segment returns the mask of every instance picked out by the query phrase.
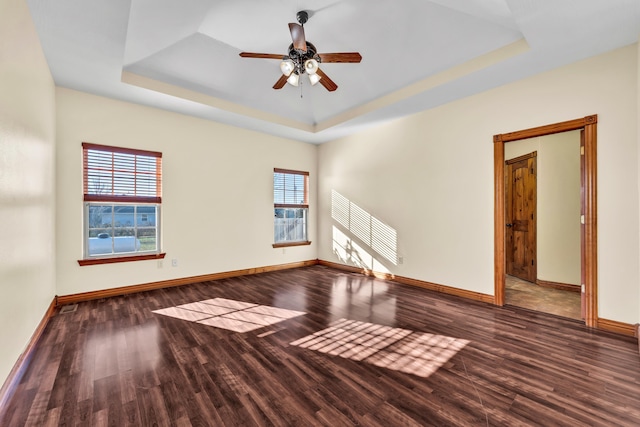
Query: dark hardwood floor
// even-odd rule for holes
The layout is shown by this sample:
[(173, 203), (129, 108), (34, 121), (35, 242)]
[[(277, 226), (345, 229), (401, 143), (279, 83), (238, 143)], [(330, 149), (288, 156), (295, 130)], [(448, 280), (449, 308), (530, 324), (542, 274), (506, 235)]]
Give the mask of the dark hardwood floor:
[[(636, 339), (588, 329), (580, 322), (514, 307), (502, 308), (323, 267), (316, 266), (197, 284), (81, 303), (75, 312), (53, 316), (15, 393), (2, 412), (0, 426), (45, 425), (308, 426), (403, 426), (563, 425), (640, 426), (640, 360)], [(222, 298), (305, 312), (258, 329), (240, 333), (152, 312), (198, 301), (224, 305)]]

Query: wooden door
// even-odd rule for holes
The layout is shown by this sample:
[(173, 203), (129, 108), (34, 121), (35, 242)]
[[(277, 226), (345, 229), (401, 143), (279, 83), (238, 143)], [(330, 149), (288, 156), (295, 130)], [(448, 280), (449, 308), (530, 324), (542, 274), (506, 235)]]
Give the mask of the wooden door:
[(517, 277), (535, 284), (537, 273), (537, 262), (536, 258), (537, 250), (536, 226), (537, 218), (536, 206), (537, 201), (536, 167), (537, 151), (517, 158), (506, 161), (506, 168), (505, 191), (506, 199), (505, 208), (506, 230), (505, 234), (506, 240), (506, 274)]

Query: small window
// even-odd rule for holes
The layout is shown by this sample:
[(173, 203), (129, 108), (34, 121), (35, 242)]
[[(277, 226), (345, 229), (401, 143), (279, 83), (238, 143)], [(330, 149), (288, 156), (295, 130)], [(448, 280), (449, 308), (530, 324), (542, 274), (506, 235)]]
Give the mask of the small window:
[(160, 236), (161, 178), (161, 167), (162, 153), (83, 143), (83, 182), (85, 207), (84, 212), (84, 260), (95, 258), (112, 258), (125, 257), (129, 259), (133, 256), (160, 254)]
[(309, 173), (305, 172), (279, 169), (274, 169), (274, 247), (309, 244), (308, 237), (308, 225)]

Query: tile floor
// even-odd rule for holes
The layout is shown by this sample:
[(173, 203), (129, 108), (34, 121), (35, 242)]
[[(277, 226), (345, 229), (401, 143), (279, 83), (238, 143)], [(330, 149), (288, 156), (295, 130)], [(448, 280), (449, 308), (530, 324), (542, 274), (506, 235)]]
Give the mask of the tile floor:
[(581, 310), (580, 293), (555, 289), (541, 286), (512, 276), (507, 276), (506, 283), (505, 303), (511, 305), (574, 319), (581, 320)]
[(152, 311), (158, 314), (241, 333), (250, 331), (281, 322), (291, 318), (306, 314), (305, 312), (260, 305), (246, 302), (222, 298), (215, 298)]

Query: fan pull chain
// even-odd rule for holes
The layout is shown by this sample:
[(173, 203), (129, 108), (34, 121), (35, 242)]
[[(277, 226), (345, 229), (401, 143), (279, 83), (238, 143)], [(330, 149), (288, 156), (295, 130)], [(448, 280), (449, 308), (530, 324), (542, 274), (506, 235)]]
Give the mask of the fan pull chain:
[(302, 90), (303, 82), (301, 78), (299, 82), (300, 90), (300, 97), (302, 100), (303, 96), (303, 92)]

